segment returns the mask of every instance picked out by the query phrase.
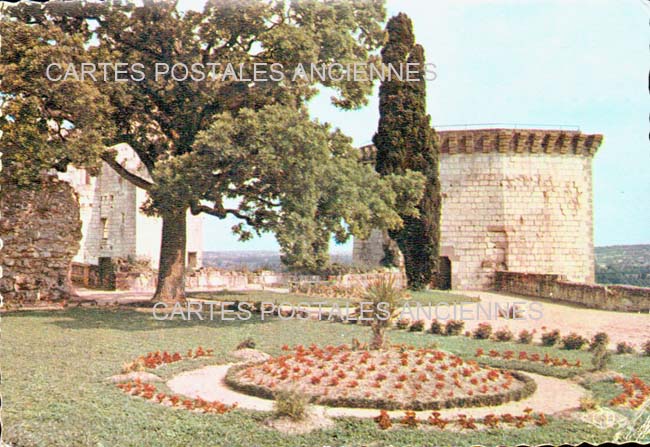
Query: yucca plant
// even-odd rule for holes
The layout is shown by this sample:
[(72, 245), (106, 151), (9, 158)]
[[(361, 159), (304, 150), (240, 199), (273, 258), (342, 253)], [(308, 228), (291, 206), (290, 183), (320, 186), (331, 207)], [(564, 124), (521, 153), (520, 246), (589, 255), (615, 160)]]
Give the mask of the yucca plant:
[(366, 298), (371, 304), (370, 314), (372, 315), (371, 329), (373, 334), (370, 346), (371, 349), (382, 349), (385, 345), (385, 332), (398, 312), (398, 307), (403, 297), (404, 291), (396, 286), (394, 277), (382, 277), (370, 283), (367, 289)]

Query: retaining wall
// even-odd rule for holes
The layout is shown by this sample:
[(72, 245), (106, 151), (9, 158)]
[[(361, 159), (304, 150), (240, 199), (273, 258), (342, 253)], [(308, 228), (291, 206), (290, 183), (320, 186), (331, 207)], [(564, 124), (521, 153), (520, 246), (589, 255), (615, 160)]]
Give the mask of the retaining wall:
[(578, 283), (567, 281), (565, 276), (553, 274), (539, 274), (502, 271), (496, 273), (495, 286), (496, 290), (529, 296), (545, 298), (553, 300), (574, 303), (587, 307), (607, 310), (641, 312), (650, 312), (650, 288), (645, 288), (622, 285), (606, 285)]

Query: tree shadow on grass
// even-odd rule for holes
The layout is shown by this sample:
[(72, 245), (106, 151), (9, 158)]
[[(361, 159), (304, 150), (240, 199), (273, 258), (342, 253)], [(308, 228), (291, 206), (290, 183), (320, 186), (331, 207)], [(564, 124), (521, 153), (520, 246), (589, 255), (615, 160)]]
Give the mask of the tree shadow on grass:
[(262, 320), (259, 314), (253, 314), (247, 319), (245, 313), (240, 320), (233, 313), (225, 316), (235, 320), (222, 320), (217, 308), (211, 320), (209, 310), (205, 310), (202, 321), (194, 314), (187, 320), (187, 311), (183, 312), (185, 319), (179, 314), (170, 319), (162, 320), (155, 320), (153, 311), (144, 313), (132, 310), (122, 309), (75, 308), (59, 311), (41, 311), (17, 312), (6, 315), (2, 318), (48, 318), (52, 320), (50, 324), (54, 325), (63, 329), (80, 330), (106, 329), (124, 331), (156, 331), (166, 329), (172, 329), (202, 327), (208, 328), (231, 327), (242, 327), (253, 324), (265, 324), (273, 321), (277, 318), (268, 315)]

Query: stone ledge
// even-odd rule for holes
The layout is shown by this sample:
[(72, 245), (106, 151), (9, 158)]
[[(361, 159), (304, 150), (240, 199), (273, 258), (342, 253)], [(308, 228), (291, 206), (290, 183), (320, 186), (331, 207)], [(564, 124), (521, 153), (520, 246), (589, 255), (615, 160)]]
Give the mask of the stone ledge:
[(650, 312), (650, 288), (645, 288), (621, 285), (607, 285), (576, 283), (568, 281), (562, 275), (552, 274), (541, 274), (504, 271), (497, 271), (495, 281), (496, 290), (517, 294), (573, 303), (596, 309), (632, 312)]
[[(596, 153), (603, 140), (603, 134), (584, 134), (579, 131), (527, 129), (514, 129), (497, 128), (489, 129), (453, 130), (436, 132), (436, 139), (441, 154), (473, 154), (490, 153), (529, 154), (533, 153), (544, 154), (556, 154), (579, 155), (591, 157)], [(362, 161), (374, 162), (376, 151), (374, 145), (367, 145), (360, 148)]]

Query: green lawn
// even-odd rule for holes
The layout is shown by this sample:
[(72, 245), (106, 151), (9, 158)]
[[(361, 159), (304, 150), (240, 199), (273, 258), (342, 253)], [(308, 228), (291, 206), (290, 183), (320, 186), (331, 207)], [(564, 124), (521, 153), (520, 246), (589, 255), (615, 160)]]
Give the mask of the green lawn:
[[(196, 299), (219, 301), (248, 301), (255, 302), (259, 301), (263, 302), (279, 304), (289, 304), (293, 305), (322, 302), (334, 304), (342, 305), (356, 301), (355, 299), (335, 298), (331, 298), (292, 293), (280, 293), (265, 291), (215, 291), (213, 292), (194, 292), (188, 293), (188, 297)], [(411, 297), (402, 301), (413, 305), (418, 302), (422, 305), (436, 305), (442, 303), (452, 304), (464, 302), (479, 302), (478, 298), (470, 297), (456, 293), (434, 290), (427, 290), (429, 291), (409, 292)]]
[[(251, 336), (261, 349), (277, 356), (283, 344), (347, 344), (354, 338), (369, 340), (369, 328), (360, 326), (298, 320), (236, 321), (155, 321), (149, 314), (126, 310), (71, 309), (51, 312), (18, 312), (2, 315), (2, 354), (3, 437), (17, 446), (342, 446), (370, 445), (374, 446), (469, 445), (514, 445), (521, 444), (602, 442), (612, 438), (612, 431), (601, 431), (587, 424), (554, 420), (547, 426), (514, 430), (496, 430), (462, 433), (401, 429), (380, 431), (372, 420), (340, 419), (333, 428), (298, 436), (285, 435), (261, 426), (266, 414), (239, 410), (220, 416), (200, 414), (171, 409), (125, 395), (113, 385), (107, 384), (105, 378), (119, 372), (123, 363), (149, 351), (163, 350), (184, 352), (199, 345), (215, 349), (215, 358), (175, 364), (159, 373), (167, 378), (183, 369), (192, 369), (204, 363), (217, 363), (229, 361), (228, 353), (242, 340)], [(480, 345), (501, 350), (517, 348), (508, 344), (471, 340), (464, 337), (445, 337), (391, 330), (390, 336), (393, 342), (425, 346), (435, 341), (439, 347), (470, 358)], [(635, 371), (646, 380), (650, 380), (650, 358), (620, 356), (615, 358), (615, 366), (625, 373)], [(570, 356), (587, 359), (589, 354), (564, 351), (552, 348), (530, 347), (557, 357)]]

